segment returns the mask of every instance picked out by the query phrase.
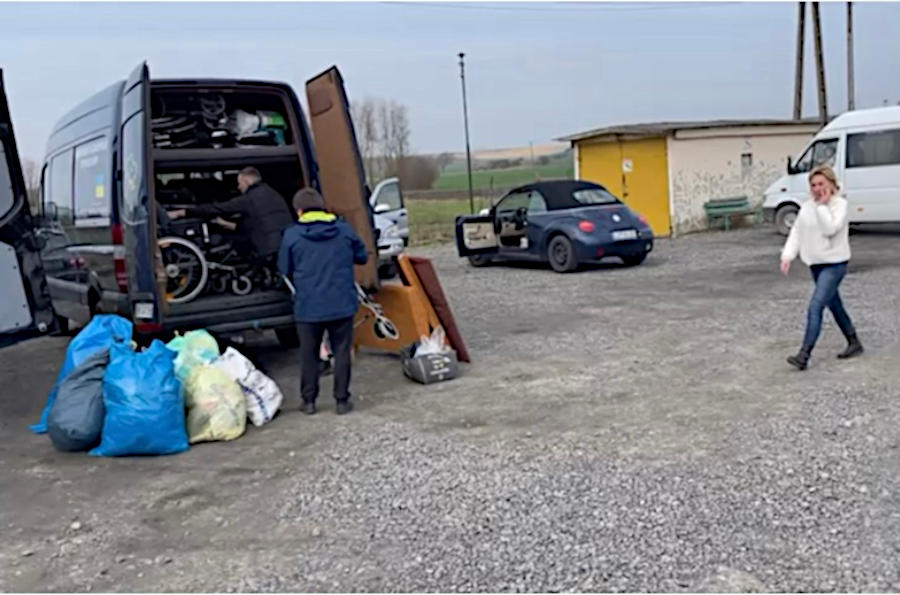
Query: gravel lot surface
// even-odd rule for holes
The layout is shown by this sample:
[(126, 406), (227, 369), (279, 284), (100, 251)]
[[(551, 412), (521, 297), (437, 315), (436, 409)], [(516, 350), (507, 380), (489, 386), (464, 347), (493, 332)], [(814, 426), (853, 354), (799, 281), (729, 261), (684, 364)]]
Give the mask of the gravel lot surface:
[(326, 381), (319, 414), (306, 418), (294, 408), (297, 389), (296, 353), (282, 351), (270, 336), (251, 338), (249, 348), (283, 387), (290, 407), (271, 424), (234, 442), (202, 445), (175, 457), (116, 460), (55, 453), (46, 437), (29, 435), (26, 424), (36, 421), (63, 357), (64, 339), (34, 341), (0, 351), (0, 378), (5, 389), (0, 418), (0, 591), (515, 591), (899, 591), (900, 579), (900, 406), (897, 401), (900, 311), (900, 229), (865, 230), (851, 236), (854, 258), (841, 292), (868, 352), (846, 363), (833, 358), (844, 342), (829, 315), (808, 372), (795, 372), (783, 360), (798, 348), (811, 284), (802, 264), (785, 280), (776, 270), (781, 238), (761, 227), (663, 240), (644, 265), (630, 269), (613, 264), (566, 276), (533, 265), (472, 269), (447, 246), (416, 252), (433, 258), (476, 361), (455, 381), (424, 387), (406, 381), (394, 356), (361, 353), (353, 372), (358, 407), (351, 416), (334, 416)]

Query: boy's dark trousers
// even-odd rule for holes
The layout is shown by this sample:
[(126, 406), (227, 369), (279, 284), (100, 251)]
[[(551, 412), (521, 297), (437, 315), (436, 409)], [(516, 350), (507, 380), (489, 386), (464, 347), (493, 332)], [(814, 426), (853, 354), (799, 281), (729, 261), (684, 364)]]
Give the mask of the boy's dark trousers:
[(320, 363), (319, 352), (325, 331), (327, 330), (334, 359), (334, 397), (337, 402), (350, 400), (349, 386), (351, 375), (351, 354), (353, 331), (353, 317), (330, 321), (306, 323), (296, 323), (300, 342), (301, 372), (301, 397), (303, 402), (315, 403), (319, 390)]

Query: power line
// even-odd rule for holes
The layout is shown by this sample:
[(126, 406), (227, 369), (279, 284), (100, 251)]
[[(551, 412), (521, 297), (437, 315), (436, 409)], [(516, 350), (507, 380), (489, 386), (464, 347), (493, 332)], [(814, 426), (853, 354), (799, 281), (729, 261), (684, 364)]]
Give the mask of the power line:
[(570, 4), (570, 6), (539, 7), (529, 6), (509, 6), (497, 5), (489, 6), (479, 3), (463, 4), (447, 2), (396, 2), (388, 1), (383, 3), (398, 6), (409, 6), (435, 8), (488, 11), (562, 13), (566, 12), (587, 13), (604, 13), (651, 12), (673, 10), (715, 8), (745, 4), (745, 2), (738, 2), (668, 3), (659, 5), (643, 6), (627, 5), (620, 8), (615, 8), (606, 3), (599, 3), (595, 6), (586, 7), (581, 3), (552, 3), (556, 4)]

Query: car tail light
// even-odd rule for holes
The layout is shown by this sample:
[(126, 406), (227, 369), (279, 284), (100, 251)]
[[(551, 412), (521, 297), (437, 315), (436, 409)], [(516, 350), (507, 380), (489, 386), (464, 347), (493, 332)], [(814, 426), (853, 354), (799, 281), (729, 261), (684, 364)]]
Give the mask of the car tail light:
[(589, 233), (596, 231), (596, 226), (593, 222), (585, 220), (581, 220), (578, 225), (579, 229), (584, 232)]
[(648, 225), (649, 225), (649, 223), (647, 219), (644, 215), (640, 214), (637, 215), (639, 221), (643, 224)]
[(124, 253), (124, 241), (122, 228), (121, 224), (116, 224), (112, 226), (112, 240), (114, 247), (114, 269), (116, 281), (119, 289), (122, 293), (128, 293), (128, 280), (127, 265)]
[(605, 255), (605, 251), (602, 247), (597, 249), (597, 257), (602, 257)]

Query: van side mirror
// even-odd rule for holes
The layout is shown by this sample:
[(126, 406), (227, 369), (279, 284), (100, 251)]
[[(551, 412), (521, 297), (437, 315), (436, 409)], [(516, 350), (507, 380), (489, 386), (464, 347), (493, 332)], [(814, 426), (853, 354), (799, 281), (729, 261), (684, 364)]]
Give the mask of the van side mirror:
[(787, 159), (787, 174), (790, 175), (794, 173), (794, 166), (792, 162), (792, 160), (790, 156), (788, 156)]
[(379, 214), (387, 212), (391, 210), (391, 208), (389, 205), (382, 203), (377, 203), (374, 208), (374, 213)]

